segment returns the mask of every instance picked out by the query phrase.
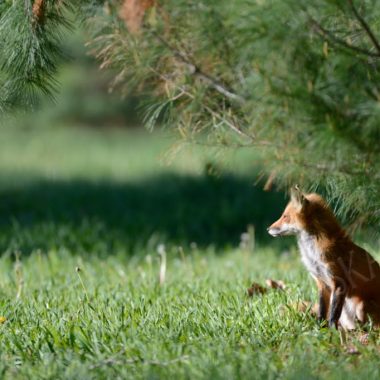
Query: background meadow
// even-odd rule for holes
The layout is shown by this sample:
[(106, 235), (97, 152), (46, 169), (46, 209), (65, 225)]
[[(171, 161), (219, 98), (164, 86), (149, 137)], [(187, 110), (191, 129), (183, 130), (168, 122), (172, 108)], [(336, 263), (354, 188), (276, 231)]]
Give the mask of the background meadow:
[[(226, 166), (219, 162), (217, 172), (211, 173), (213, 156), (199, 148), (185, 149), (168, 163), (168, 152), (172, 142), (169, 136), (136, 130), (57, 126), (50, 128), (19, 122), (2, 130), (0, 144), (0, 242), (2, 253), (0, 260), (0, 313), (2, 317), (0, 348), (2, 378), (79, 378), (83, 379), (108, 378), (339, 378), (378, 377), (378, 333), (370, 332), (368, 345), (359, 343), (360, 334), (355, 334), (343, 345), (338, 332), (320, 329), (309, 313), (297, 312), (291, 305), (301, 300), (316, 300), (316, 288), (302, 266), (293, 239), (274, 240), (266, 236), (265, 227), (278, 216), (286, 200), (283, 194), (262, 191), (260, 186), (254, 186), (255, 178), (245, 154), (230, 157)], [(247, 297), (247, 289), (253, 281), (264, 284), (267, 278), (282, 279), (287, 285), (285, 291), (272, 290), (261, 296)], [(160, 255), (164, 252), (167, 264), (164, 282), (159, 285)], [(239, 169), (231, 173), (231, 163)]]
[[(278, 218), (287, 200), (285, 194), (275, 189), (264, 192), (254, 149), (213, 149), (206, 145), (178, 145), (169, 130), (150, 132), (141, 127), (141, 110), (136, 108), (136, 99), (108, 93), (109, 74), (100, 73), (91, 59), (83, 54), (81, 34), (67, 40), (64, 47), (74, 60), (60, 69), (59, 80), (61, 85), (54, 102), (44, 99), (33, 113), (20, 112), (0, 122), (0, 378), (7, 379), (236, 379), (242, 378), (289, 379), (378, 379), (380, 375), (379, 356), (380, 335), (369, 327), (367, 341), (363, 344), (361, 331), (344, 338), (335, 330), (320, 329), (309, 310), (300, 313), (293, 306), (303, 300), (316, 302), (316, 287), (301, 264), (294, 238), (274, 239), (267, 235), (266, 227)], [(247, 297), (247, 289), (253, 281), (265, 285), (266, 279), (284, 280), (286, 290), (269, 290), (266, 294)], [(379, 243), (363, 236), (360, 241), (380, 260)]]

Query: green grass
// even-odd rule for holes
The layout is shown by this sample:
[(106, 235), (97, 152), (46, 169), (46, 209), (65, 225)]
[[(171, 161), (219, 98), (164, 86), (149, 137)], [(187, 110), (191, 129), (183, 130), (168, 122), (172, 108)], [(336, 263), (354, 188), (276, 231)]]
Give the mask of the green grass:
[[(52, 127), (48, 129), (40, 128), (2, 128), (0, 142), (0, 249), (5, 251), (9, 248), (27, 253), (37, 248), (46, 250), (52, 247), (63, 247), (78, 253), (94, 252), (106, 255), (120, 251), (132, 254), (136, 251), (162, 243), (189, 245), (194, 242), (203, 247), (211, 245), (221, 247), (238, 245), (241, 235), (249, 224), (254, 224), (258, 235), (269, 241), (265, 228), (278, 214), (285, 197), (278, 193), (265, 193), (258, 187), (254, 187), (255, 176), (243, 176), (244, 171), (248, 171), (250, 166), (246, 156), (232, 157), (226, 174), (221, 175), (221, 169), (217, 168), (217, 176), (206, 173), (213, 161), (213, 153), (201, 154), (199, 149), (182, 151), (168, 164), (167, 153), (172, 143), (168, 137), (140, 132), (130, 132)], [(236, 166), (240, 175), (229, 174)]]
[[(170, 142), (160, 136), (119, 130), (103, 131), (57, 127), (48, 129), (2, 128), (0, 136), (0, 293), (0, 315), (7, 319), (0, 325), (0, 377), (6, 379), (106, 379), (173, 378), (212, 379), (259, 378), (306, 379), (311, 378), (378, 379), (380, 374), (378, 345), (380, 341), (378, 334), (371, 330), (368, 346), (361, 345), (354, 334), (348, 338), (350, 344), (356, 346), (361, 355), (349, 354), (336, 331), (319, 328), (310, 314), (297, 312), (290, 305), (299, 300), (312, 300), (316, 298), (314, 286), (301, 264), (292, 240), (285, 240), (283, 245), (265, 238), (264, 228), (281, 210), (284, 200), (282, 194), (265, 194), (253, 185), (253, 175), (243, 175), (250, 172), (249, 155), (236, 156), (224, 174), (216, 177), (205, 173), (206, 163), (212, 162), (212, 155), (201, 154), (199, 150), (182, 152), (169, 167), (158, 162)], [(288, 285), (285, 291), (272, 291), (262, 296), (247, 298), (246, 289), (252, 281), (263, 283), (267, 278), (283, 279)], [(157, 250), (164, 243), (167, 263), (165, 282), (159, 286), (160, 261)], [(255, 226), (256, 242), (250, 234), (247, 248), (239, 247), (240, 237), (250, 223)]]

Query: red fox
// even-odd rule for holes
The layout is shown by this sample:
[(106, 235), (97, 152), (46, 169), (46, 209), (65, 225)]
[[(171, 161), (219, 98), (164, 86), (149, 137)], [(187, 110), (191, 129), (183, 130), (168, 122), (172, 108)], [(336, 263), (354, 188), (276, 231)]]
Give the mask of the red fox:
[(268, 228), (269, 234), (273, 236), (296, 235), (303, 263), (315, 280), (319, 291), (318, 318), (321, 322), (327, 320), (329, 327), (337, 326), (350, 330), (355, 328), (355, 322), (366, 323), (369, 316), (374, 324), (380, 327), (380, 266), (367, 251), (353, 243), (351, 239), (339, 224), (332, 211), (322, 197), (314, 193), (304, 195), (296, 185), (291, 191), (291, 199), (281, 217)]

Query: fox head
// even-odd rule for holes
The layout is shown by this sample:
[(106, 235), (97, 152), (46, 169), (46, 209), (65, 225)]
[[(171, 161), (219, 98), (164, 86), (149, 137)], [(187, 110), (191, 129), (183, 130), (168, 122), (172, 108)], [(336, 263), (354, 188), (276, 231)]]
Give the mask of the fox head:
[(296, 235), (303, 230), (303, 219), (302, 215), (309, 201), (296, 184), (291, 190), (291, 198), (283, 213), (280, 218), (267, 228), (269, 234), (275, 237), (280, 236), (292, 235)]

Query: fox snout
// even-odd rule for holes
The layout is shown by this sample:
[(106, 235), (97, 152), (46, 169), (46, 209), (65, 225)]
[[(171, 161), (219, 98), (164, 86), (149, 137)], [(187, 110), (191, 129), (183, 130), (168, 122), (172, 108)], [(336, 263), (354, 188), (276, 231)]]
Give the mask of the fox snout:
[(270, 235), (275, 237), (280, 235), (281, 230), (279, 220), (278, 220), (275, 222), (267, 228), (267, 231)]
[(280, 217), (280, 220), (277, 221), (267, 228), (268, 233), (272, 236), (275, 237), (282, 236), (295, 235), (299, 232), (297, 226), (291, 223), (283, 222)]
[(271, 236), (276, 237), (281, 235), (281, 229), (272, 225), (267, 228), (267, 231)]

